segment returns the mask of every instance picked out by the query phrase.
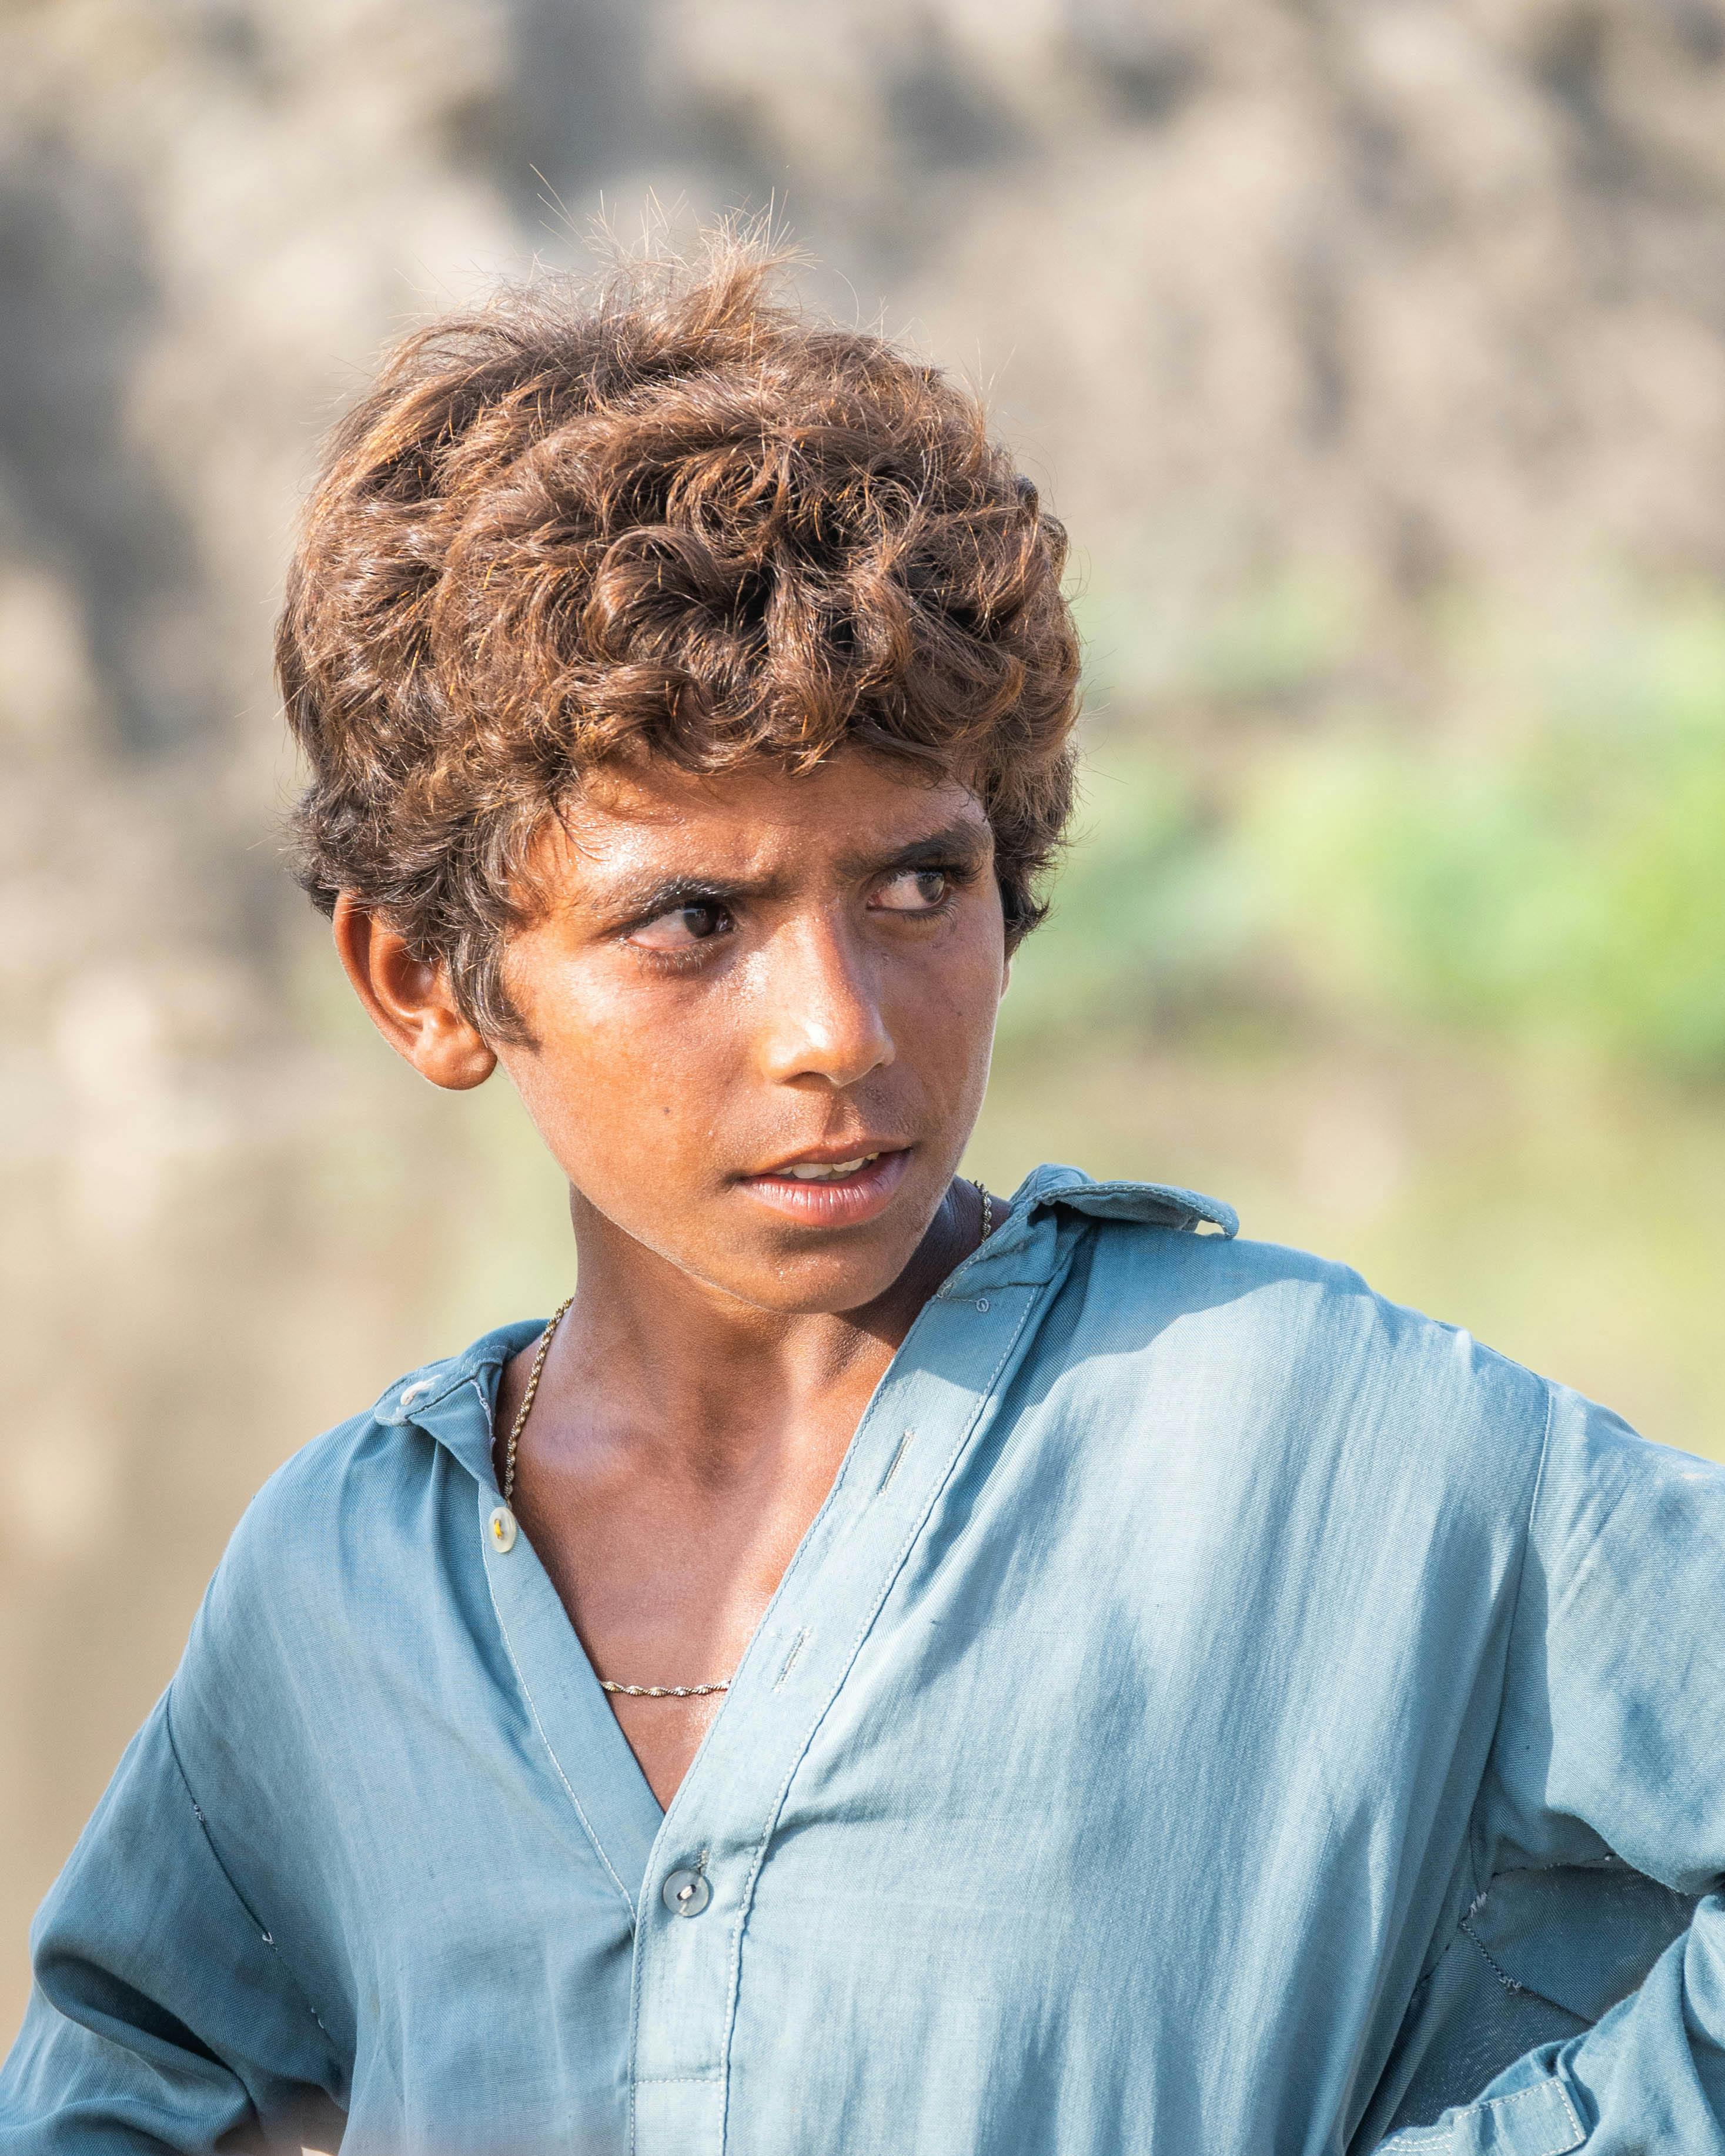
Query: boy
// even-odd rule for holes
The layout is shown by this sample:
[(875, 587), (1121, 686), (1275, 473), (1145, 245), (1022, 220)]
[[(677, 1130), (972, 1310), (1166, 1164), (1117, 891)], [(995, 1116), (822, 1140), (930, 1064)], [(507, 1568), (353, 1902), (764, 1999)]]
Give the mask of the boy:
[(28, 2153), (272, 2145), (645, 2156), (1091, 2156), (1361, 2151), (1725, 2152), (1724, 1478), (1308, 1256), (1241, 1241), (1215, 1201), (1045, 1167), (1005, 1200), (956, 1175), (983, 1092), (995, 1009), (1068, 809), (1077, 647), (1060, 588), (1065, 538), (958, 387), (880, 342), (776, 306), (762, 259), (721, 244), (696, 273), (644, 270), (586, 300), (552, 285), (409, 340), (339, 433), (307, 513), (278, 644), (289, 716), (312, 773), (299, 819), (302, 872), (377, 1028), (434, 1084), (470, 1087), (502, 1062), (568, 1183), (581, 1286), (570, 1303), (422, 1370), (289, 1462), (242, 1522), (171, 1688), (131, 1748), (38, 1923), (36, 1997), (0, 2089), (6, 2148)]

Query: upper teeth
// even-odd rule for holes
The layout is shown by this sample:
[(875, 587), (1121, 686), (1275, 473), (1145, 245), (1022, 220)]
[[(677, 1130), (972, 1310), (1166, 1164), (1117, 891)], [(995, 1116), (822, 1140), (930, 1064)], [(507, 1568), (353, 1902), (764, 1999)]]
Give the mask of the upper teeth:
[(834, 1163), (799, 1163), (790, 1165), (782, 1172), (797, 1179), (809, 1180), (836, 1179), (855, 1173), (877, 1158), (879, 1154), (869, 1154), (848, 1161)]

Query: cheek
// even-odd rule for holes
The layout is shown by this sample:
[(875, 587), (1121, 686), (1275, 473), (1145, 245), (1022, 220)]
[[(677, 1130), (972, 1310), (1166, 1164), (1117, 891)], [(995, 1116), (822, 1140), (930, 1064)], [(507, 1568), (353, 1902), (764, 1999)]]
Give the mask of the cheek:
[(700, 1147), (711, 1130), (735, 1063), (734, 1025), (724, 997), (701, 993), (691, 981), (617, 978), (609, 968), (568, 968), (539, 973), (527, 1014), (537, 1044), (530, 1051), (511, 1050), (503, 1059), (533, 1120), (572, 1175), (603, 1180), (605, 1162), (639, 1165), (630, 1148), (637, 1142), (651, 1142), (660, 1167), (681, 1147)]
[(967, 922), (942, 947), (911, 955), (896, 968), (890, 1004), (890, 1024), (902, 1056), (909, 1050), (920, 1068), (952, 1074), (986, 1065), (1004, 984), (1003, 940), (998, 924), (985, 913), (974, 922)]

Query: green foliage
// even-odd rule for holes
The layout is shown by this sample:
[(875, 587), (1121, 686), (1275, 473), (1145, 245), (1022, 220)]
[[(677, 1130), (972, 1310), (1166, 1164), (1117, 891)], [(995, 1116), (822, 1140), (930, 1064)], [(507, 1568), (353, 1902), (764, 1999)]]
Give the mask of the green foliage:
[(1028, 941), (1015, 962), (1014, 983), (1003, 1011), (1002, 1041), (1008, 1047), (1060, 1039), (1074, 1028), (1106, 1036), (1137, 1031), (1162, 1014), (1195, 1009), (1237, 963), (1247, 932), (1244, 891), (1234, 873), (1226, 830), (1201, 808), (1193, 776), (1172, 759), (1130, 752), (1091, 762), (1070, 848), (1049, 921)]
[(1153, 597), (1127, 596), (1116, 586), (1094, 588), (1079, 595), (1075, 609), (1086, 647), (1086, 698), (1091, 704), (1148, 706), (1197, 697), (1224, 707), (1283, 702), (1307, 696), (1356, 655), (1363, 634), (1358, 598), (1345, 578), (1311, 567), (1279, 570), (1255, 586), (1207, 604), (1190, 597), (1186, 605), (1153, 597), (1161, 579), (1154, 564), (1141, 568), (1139, 579)]
[[(1008, 1040), (1079, 1024), (1143, 1030), (1254, 1005), (1273, 1018), (1303, 1003), (1333, 1019), (1429, 1024), (1458, 1034), (1558, 1040), (1590, 1054), (1685, 1075), (1725, 1077), (1725, 610), (1703, 603), (1609, 617), (1542, 649), (1458, 634), (1446, 709), (1416, 728), (1404, 716), (1327, 711), (1199, 784), (1198, 762), (1145, 746), (1158, 732), (1157, 705), (1101, 754), (1089, 787), (1086, 818), (1050, 927), (1026, 947)], [(1318, 679), (1338, 648), (1332, 614), (1301, 631), (1286, 593), (1255, 616), (1234, 674), (1211, 652), (1204, 675), (1260, 700), (1266, 683)], [(1210, 739), (1229, 726), (1226, 699), (1211, 704)]]

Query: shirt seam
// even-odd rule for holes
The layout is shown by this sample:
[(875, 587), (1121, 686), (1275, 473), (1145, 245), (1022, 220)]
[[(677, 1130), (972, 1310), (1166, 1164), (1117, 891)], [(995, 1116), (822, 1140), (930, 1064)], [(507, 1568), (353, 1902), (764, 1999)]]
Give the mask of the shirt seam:
[[(835, 1701), (898, 1576), (922, 1532), (928, 1516), (968, 1445), (1034, 1309), (1070, 1262), (1070, 1252), (1047, 1281), (1031, 1286), (1025, 1305), (937, 1481), (893, 1558), (879, 1591), (840, 1664), (837, 1676), (802, 1737), (770, 1806), (741, 1894), (728, 1956), (726, 2014), (721, 2048), (721, 2068), (718, 2077), (726, 2083), (726, 2097), (720, 2125), (720, 2156), (723, 2153), (728, 2137), (728, 2070), (736, 2016), (742, 1943), (753, 1892), (776, 1823), (794, 1778), (822, 1722)], [(633, 2102), (631, 2106), (631, 2151), (635, 2148)], [(631, 2049), (638, 2027), (638, 2010), (631, 2033)]]
[[(482, 1556), (488, 1594), (502, 1641), (539, 1739), (596, 1857), (625, 1905), (632, 1937), (636, 1925), (636, 1905), (608, 1856), (603, 1842), (563, 1769), (542, 1720), (531, 1687), (514, 1646), (508, 1624), (498, 1599), (490, 1563)], [(487, 1498), (501, 1496), (495, 1476), (495, 1455), (497, 1433), (492, 1429), (485, 1455), (490, 1478), (488, 1484), (474, 1476), (481, 1506)], [(472, 1384), (480, 1405), (489, 1424), (493, 1409), (480, 1381), (480, 1371), (491, 1365), (491, 1358), (484, 1358), (466, 1375), (462, 1382)], [(509, 1358), (500, 1354), (495, 1360), (499, 1368)]]
[[(1562, 2078), (1554, 2072), (1549, 2078), (1496, 2098), (1486, 2098), (1460, 2107), (1449, 2125), (1418, 2128), (1417, 2138), (1394, 2137), (1387, 2146), (1393, 2150), (1452, 2147), (1456, 2126), (1466, 2119), (1494, 2112), (1505, 2117), (1512, 2107), (1555, 2091), (1568, 2119), (1568, 2130), (1584, 2136), (1585, 2131)], [(1579, 2145), (1574, 2141), (1565, 2143), (1550, 2143), (1542, 2151), (1530, 2152), (1530, 2156), (1561, 2156), (1563, 2149)]]
[[(835, 1698), (863, 1639), (876, 1617), (891, 1579), (896, 1576), (927, 1512), (926, 1505), (906, 1542), (895, 1557), (887, 1578), (889, 1585), (871, 1609), (846, 1657), (841, 1662), (838, 1677), (798, 1743), (783, 1784), (774, 1794), (767, 1815), (767, 1825), (743, 1885), (726, 1961), (727, 2000), (720, 2047), (721, 2062), (717, 2078), (727, 2078), (731, 2042), (734, 2030), (737, 1974), (740, 1964), (741, 1940), (747, 1917), (749, 1899), (772, 1830), (797, 1768), (822, 1720)], [(631, 2156), (635, 2156), (637, 2141), (634, 2093), (636, 2087), (655, 2077), (636, 2074), (633, 2063), (639, 2052), (641, 2012), (639, 1953), (632, 1973), (628, 2044), (629, 2098), (629, 2147)], [(858, 1438), (875, 1404), (872, 1398), (842, 1459), (831, 1486), (808, 1532), (811, 1537), (829, 1517), (832, 1510), (852, 1484), (857, 1471)], [(978, 1394), (977, 1403), (955, 1446), (954, 1458), (966, 1443), (1020, 1333), (1044, 1283), (1015, 1284), (1029, 1286), (1031, 1296), (997, 1364)], [(983, 1246), (980, 1245), (956, 1267), (947, 1285), (977, 1260)], [(786, 1581), (783, 1578), (761, 1625), (764, 1630), (784, 1589)], [(693, 1774), (711, 1735), (711, 1726), (697, 1751), (688, 1773)], [(644, 1912), (653, 1871), (650, 1860), (642, 1890)], [(728, 2123), (721, 2118), (721, 2152)], [(928, 1298), (931, 1304), (944, 1299), (942, 1289)], [(800, 1635), (792, 1651), (792, 1659), (800, 1649), (803, 1635)], [(941, 1485), (937, 1484), (927, 1502), (931, 1507)], [(752, 1654), (761, 1635), (758, 1631), (748, 1651)], [(881, 1494), (880, 1486), (871, 1494), (876, 1498)], [(897, 1352), (901, 1354), (910, 1336)], [(949, 1460), (947, 1474), (952, 1472)]]
[(172, 1684), (163, 1697), (163, 1727), (170, 1753), (183, 1792), (196, 1820), (204, 1844), (234, 1899), (281, 1971), (282, 1976), (334, 2050), (336, 2042), (304, 1984), (285, 1959), (271, 1927), (264, 1922), (239, 1887), (215, 1844), (206, 1815), (191, 1784), (173, 1728)]
[(1478, 1840), (1481, 1825), (1481, 1810), (1502, 1729), (1504, 1712), (1509, 1695), (1521, 1606), (1535, 1522), (1548, 1461), (1555, 1418), (1556, 1389), (1550, 1378), (1539, 1378), (1544, 1397), (1544, 1414), (1539, 1455), (1527, 1508), (1506, 1641), (1504, 1676), (1493, 1732), (1475, 1801), (1469, 1838), (1469, 1860), (1475, 1898), (1463, 1921), (1500, 1874), (1487, 1869)]
[(486, 1568), (487, 1587), (499, 1630), (536, 1730), (555, 1773), (603, 1869), (624, 1902), (632, 1935), (636, 1925), (636, 1907), (609, 1859), (601, 1840), (563, 1769), (545, 1727), (531, 1686), (523, 1671), (493, 1584), (489, 1563)]

